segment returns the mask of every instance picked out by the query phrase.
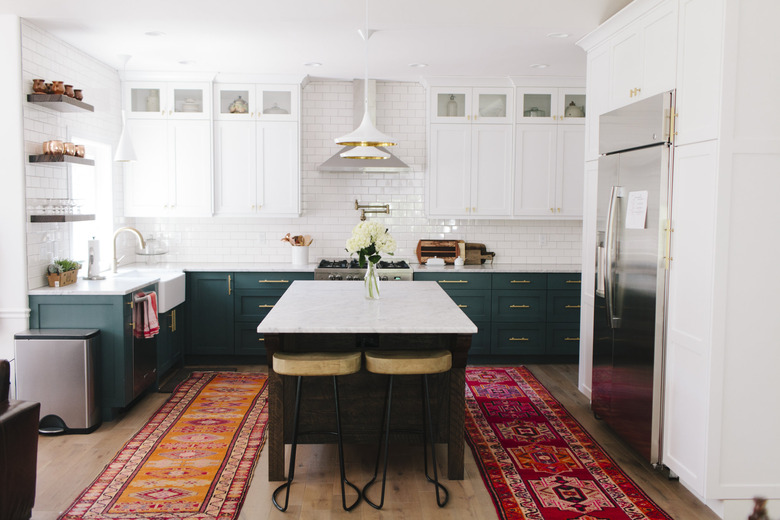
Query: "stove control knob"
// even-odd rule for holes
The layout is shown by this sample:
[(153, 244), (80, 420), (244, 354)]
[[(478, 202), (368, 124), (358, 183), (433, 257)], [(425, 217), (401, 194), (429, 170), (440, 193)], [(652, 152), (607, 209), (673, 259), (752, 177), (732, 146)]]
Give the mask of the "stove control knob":
[(352, 275), (347, 275), (345, 279), (348, 281), (354, 280), (353, 279)]
[(378, 278), (382, 281), (387, 281), (388, 279), (388, 277), (386, 276), (381, 276)]
[(335, 275), (335, 280), (342, 280), (342, 275), (338, 274)]
[(329, 274), (328, 276), (328, 280), (335, 280), (335, 275), (333, 274)]

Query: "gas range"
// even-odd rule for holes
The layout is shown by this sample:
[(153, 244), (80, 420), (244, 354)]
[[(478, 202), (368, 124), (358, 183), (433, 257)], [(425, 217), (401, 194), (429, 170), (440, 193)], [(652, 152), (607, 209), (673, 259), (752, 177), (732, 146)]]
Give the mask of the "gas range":
[[(314, 280), (344, 280), (348, 281), (363, 280), (366, 270), (365, 268), (360, 268), (357, 259), (342, 259), (336, 260), (326, 259), (322, 259), (314, 271)], [(413, 277), (413, 270), (406, 261), (401, 260), (399, 261), (381, 261), (377, 263), (378, 275), (381, 281), (412, 281)]]

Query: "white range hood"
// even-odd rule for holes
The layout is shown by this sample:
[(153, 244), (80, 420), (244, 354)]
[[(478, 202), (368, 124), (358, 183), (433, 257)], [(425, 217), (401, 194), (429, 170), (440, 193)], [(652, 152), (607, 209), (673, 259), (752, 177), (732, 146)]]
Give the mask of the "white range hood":
[[(388, 159), (352, 159), (339, 156), (354, 147), (347, 146), (342, 148), (319, 166), (318, 170), (322, 172), (367, 173), (394, 173), (412, 171), (410, 167), (384, 147), (376, 147), (390, 155)], [(353, 83), (354, 100), (353, 107), (353, 117), (355, 126), (359, 125), (364, 114), (365, 103), (364, 96), (365, 89), (364, 80), (356, 79)], [(371, 117), (375, 122), (376, 106), (376, 80), (368, 80), (368, 109)]]

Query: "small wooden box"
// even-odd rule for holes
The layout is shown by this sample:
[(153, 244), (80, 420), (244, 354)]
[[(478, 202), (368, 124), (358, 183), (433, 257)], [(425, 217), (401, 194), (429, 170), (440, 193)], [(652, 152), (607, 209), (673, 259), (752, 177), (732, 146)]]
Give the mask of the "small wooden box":
[(73, 270), (58, 274), (47, 274), (48, 284), (51, 287), (56, 287), (55, 282), (59, 281), (59, 287), (69, 285), (75, 283), (78, 279), (78, 270)]
[(445, 264), (453, 264), (456, 258), (460, 255), (459, 242), (455, 240), (419, 240), (416, 252), (418, 262), (424, 264), (428, 259), (436, 257), (444, 260)]

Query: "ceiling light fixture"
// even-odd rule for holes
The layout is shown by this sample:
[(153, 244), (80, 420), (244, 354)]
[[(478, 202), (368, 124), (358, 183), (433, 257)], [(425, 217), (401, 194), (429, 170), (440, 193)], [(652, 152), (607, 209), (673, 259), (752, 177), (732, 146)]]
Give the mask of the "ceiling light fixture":
[[(120, 83), (120, 101), (122, 105), (121, 115), (122, 117), (122, 128), (114, 157), (114, 161), (119, 162), (128, 162), (137, 160), (137, 157), (129, 135), (127, 131), (123, 97), (123, 88)], [(126, 65), (131, 57), (129, 54), (121, 56), (124, 60), (123, 69), (126, 74)]]
[(165, 35), (166, 34), (160, 31), (149, 31), (144, 33), (146, 36), (153, 37), (160, 37)]
[(549, 66), (548, 64), (544, 64), (538, 63), (539, 64), (534, 64), (530, 65), (530, 68), (541, 69), (548, 68)]
[(322, 66), (322, 63), (318, 62), (308, 62), (303, 64), (305, 65), (303, 66), (310, 67), (318, 67)]
[(428, 64), (424, 63), (411, 63), (410, 62), (409, 67), (414, 68), (424, 68), (428, 66)]
[(545, 36), (552, 38), (558, 38), (562, 39), (567, 38), (570, 36), (568, 33), (556, 32), (551, 32), (553, 33), (549, 33)]
[(390, 158), (391, 154), (374, 147), (357, 146), (339, 154), (341, 158), (356, 159), (376, 159), (381, 160)]
[[(336, 143), (343, 146), (349, 146), (365, 148), (356, 153), (365, 153), (368, 155), (359, 155), (360, 158), (376, 158), (385, 159), (384, 153), (371, 147), (382, 146), (392, 146), (397, 144), (396, 140), (376, 129), (371, 119), (369, 112), (368, 85), (369, 85), (368, 66), (368, 41), (373, 32), (368, 30), (368, 0), (366, 0), (365, 31), (359, 31), (365, 42), (365, 68), (364, 115), (359, 127), (350, 133), (335, 139)], [(358, 158), (357, 156), (346, 155), (350, 152), (344, 152), (341, 156), (347, 158)]]

